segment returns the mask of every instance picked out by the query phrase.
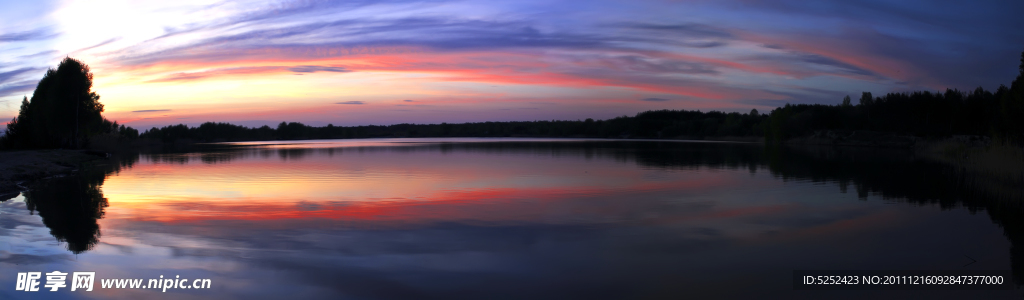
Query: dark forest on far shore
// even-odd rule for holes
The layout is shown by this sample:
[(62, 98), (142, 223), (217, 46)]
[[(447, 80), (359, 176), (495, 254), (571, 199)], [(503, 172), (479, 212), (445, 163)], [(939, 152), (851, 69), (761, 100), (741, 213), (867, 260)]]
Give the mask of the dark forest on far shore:
[(836, 105), (809, 104), (785, 105), (765, 114), (753, 110), (748, 113), (728, 113), (716, 111), (656, 110), (604, 120), (569, 120), (424, 124), (315, 127), (295, 122), (282, 122), (275, 127), (267, 126), (253, 128), (225, 123), (206, 122), (195, 128), (182, 124), (150, 129), (143, 132), (108, 121), (100, 116), (103, 108), (98, 102), (99, 96), (90, 91), (92, 75), (84, 64), (69, 58), (57, 69), (49, 70), (30, 100), (26, 98), (22, 104), (22, 111), (8, 126), (7, 134), (0, 138), (0, 149), (65, 148), (88, 147), (94, 136), (106, 136), (107, 141), (130, 142), (141, 139), (169, 143), (403, 137), (561, 137), (714, 139), (744, 137), (761, 138), (772, 144), (825, 131), (870, 131), (926, 138), (940, 138), (958, 135), (984, 136), (1018, 145), (1024, 144), (1024, 53), (1022, 53), (1018, 75), (1009, 87), (1002, 85), (993, 92), (980, 87), (972, 91), (948, 90), (941, 92), (920, 91), (905, 93), (891, 93), (878, 97), (866, 92), (855, 101), (848, 96)]
[(759, 136), (763, 134), (761, 126), (768, 116), (758, 114), (756, 110), (746, 114), (735, 113), (661, 110), (640, 113), (633, 117), (624, 116), (606, 120), (596, 120), (591, 119), (572, 121), (559, 120), (541, 121), (488, 122), (449, 124), (399, 124), (383, 126), (353, 126), (347, 127), (328, 125), (319, 128), (295, 122), (278, 124), (276, 128), (268, 126), (252, 128), (229, 124), (208, 122), (196, 127), (177, 125), (151, 129), (141, 134), (142, 138), (158, 139), (167, 142), (185, 140), (201, 142), (319, 139), (402, 137), (592, 137), (615, 138), (653, 138), (686, 137), (699, 138), (717, 136)]

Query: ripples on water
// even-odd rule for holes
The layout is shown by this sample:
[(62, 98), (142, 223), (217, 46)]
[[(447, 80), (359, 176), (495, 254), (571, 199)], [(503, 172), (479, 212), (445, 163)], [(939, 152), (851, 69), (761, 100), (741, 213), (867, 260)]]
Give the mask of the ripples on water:
[[(58, 292), (59, 298), (165, 298), (274, 299), (289, 297), (334, 299), (483, 298), (695, 298), (944, 297), (1021, 297), (1017, 291), (891, 292), (792, 291), (791, 271), (801, 269), (1013, 269), (1017, 274), (1020, 206), (1005, 199), (980, 196), (950, 183), (942, 166), (918, 160), (911, 153), (825, 149), (764, 149), (759, 144), (539, 139), (387, 139), (223, 144), (176, 152), (137, 154), (97, 165), (77, 176), (44, 183), (22, 196), (0, 203), (0, 284), (13, 286), (16, 271), (96, 271), (99, 278), (156, 278), (162, 275), (213, 279), (215, 289), (159, 292), (118, 290), (101, 293)], [(0, 290), (0, 297), (27, 298), (41, 295)]]

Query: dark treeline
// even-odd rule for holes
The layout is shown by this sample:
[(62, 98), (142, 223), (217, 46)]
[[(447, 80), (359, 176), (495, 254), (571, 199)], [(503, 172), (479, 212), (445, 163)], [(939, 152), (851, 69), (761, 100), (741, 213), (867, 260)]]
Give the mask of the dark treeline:
[(275, 128), (268, 126), (253, 128), (224, 123), (207, 122), (197, 127), (190, 127), (182, 124), (147, 130), (139, 137), (157, 139), (166, 142), (185, 141), (206, 142), (271, 140), (321, 139), (400, 137), (556, 137), (659, 138), (679, 137), (700, 138), (716, 136), (762, 136), (763, 132), (760, 125), (767, 118), (754, 110), (746, 114), (735, 113), (663, 110), (638, 113), (632, 117), (623, 116), (607, 120), (549, 121), (489, 122), (450, 124), (400, 124), (384, 126), (356, 126), (346, 127), (329, 125), (321, 127), (316, 127), (294, 122), (288, 123), (282, 122)]
[(882, 97), (873, 97), (871, 93), (864, 92), (855, 106), (848, 95), (839, 105), (789, 105), (773, 110), (766, 125), (765, 135), (767, 141), (777, 142), (823, 130), (860, 130), (895, 133), (928, 138), (948, 137), (954, 135), (971, 135), (986, 136), (1019, 144), (1024, 142), (1024, 53), (1022, 53), (1020, 72), (1009, 88), (1002, 84), (994, 93), (979, 87), (971, 92), (947, 89), (945, 93), (921, 91), (908, 93), (890, 93)]
[(788, 105), (771, 111), (765, 138), (770, 141), (783, 141), (789, 138), (805, 136), (819, 130), (862, 130), (903, 134), (929, 138), (945, 137), (955, 135), (973, 135), (1005, 138), (1020, 141), (1024, 115), (1019, 97), (1015, 99), (1009, 89), (1002, 86), (994, 93), (979, 88), (969, 93), (957, 90), (948, 90), (944, 93), (933, 92), (891, 93), (881, 97), (872, 97), (871, 93), (864, 93), (857, 105), (850, 104), (848, 98), (838, 105)]

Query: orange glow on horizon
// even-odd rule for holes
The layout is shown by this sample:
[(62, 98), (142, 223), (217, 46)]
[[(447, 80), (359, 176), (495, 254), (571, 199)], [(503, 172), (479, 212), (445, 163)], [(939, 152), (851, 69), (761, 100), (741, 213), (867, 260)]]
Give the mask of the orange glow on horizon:
[[(109, 112), (125, 123), (154, 119), (159, 120), (160, 114), (147, 116), (128, 113), (134, 111), (174, 108), (167, 123), (177, 123), (174, 119), (203, 115), (213, 116), (232, 115), (236, 118), (250, 118), (262, 111), (277, 113), (282, 116), (350, 109), (330, 105), (343, 99), (372, 99), (381, 97), (381, 91), (392, 91), (388, 98), (401, 99), (445, 96), (454, 99), (446, 101), (446, 105), (468, 109), (483, 108), (480, 104), (516, 96), (503, 92), (478, 95), (475, 101), (457, 100), (461, 97), (470, 97), (450, 89), (438, 90), (436, 85), (443, 82), (527, 86), (550, 86), (584, 90), (599, 87), (622, 88), (626, 97), (627, 91), (677, 95), (694, 99), (716, 100), (777, 97), (769, 93), (718, 88), (706, 85), (681, 85), (653, 83), (600, 75), (572, 75), (556, 72), (543, 55), (535, 53), (492, 53), (488, 52), (460, 53), (429, 52), (418, 49), (406, 51), (386, 51), (381, 54), (342, 55), (304, 59), (284, 56), (259, 59), (241, 55), (239, 59), (215, 62), (166, 60), (143, 66), (126, 66), (107, 71), (114, 76), (97, 79), (96, 90), (100, 92)], [(299, 73), (289, 70), (297, 66), (321, 66), (344, 69), (349, 72)], [(733, 107), (716, 101), (690, 108)], [(741, 64), (717, 61), (722, 64), (749, 69)], [(141, 93), (152, 95), (141, 101), (136, 97)], [(623, 102), (619, 105), (637, 104), (634, 98)], [(508, 101), (513, 105), (523, 105), (516, 101)], [(134, 74), (129, 77), (115, 74)]]

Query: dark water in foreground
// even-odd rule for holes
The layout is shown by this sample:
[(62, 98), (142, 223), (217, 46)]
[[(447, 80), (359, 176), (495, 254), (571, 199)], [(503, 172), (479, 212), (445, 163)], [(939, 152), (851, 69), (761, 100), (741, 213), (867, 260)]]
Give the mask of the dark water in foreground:
[[(396, 139), (323, 141), (207, 147), (193, 152), (130, 155), (83, 170), (81, 175), (49, 180), (0, 206), (0, 299), (537, 299), (728, 298), (1021, 298), (1022, 290), (979, 291), (793, 291), (792, 270), (1010, 270), (1021, 276), (1022, 212), (1020, 203), (963, 187), (963, 178), (948, 168), (916, 159), (911, 153), (848, 149), (765, 149), (759, 145), (697, 142), (488, 139)], [(17, 272), (96, 272), (95, 291), (15, 291)], [(157, 278), (211, 278), (211, 289), (100, 289), (100, 278)]]

